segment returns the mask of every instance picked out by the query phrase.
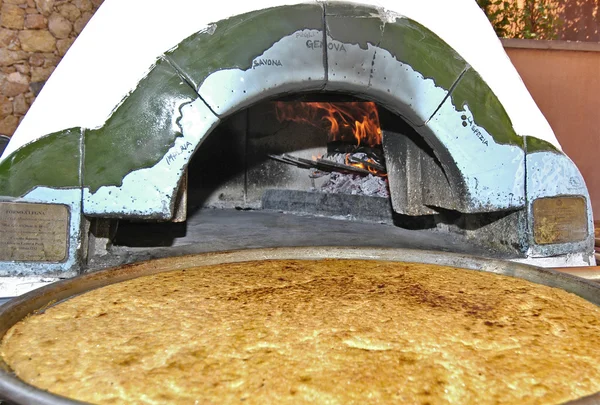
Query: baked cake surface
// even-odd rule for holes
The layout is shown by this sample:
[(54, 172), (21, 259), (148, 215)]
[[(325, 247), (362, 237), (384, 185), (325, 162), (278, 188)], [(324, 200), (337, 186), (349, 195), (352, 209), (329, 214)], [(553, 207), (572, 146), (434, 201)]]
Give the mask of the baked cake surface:
[(128, 403), (144, 404), (299, 403), (356, 404), (368, 403), (447, 404), (537, 404), (560, 403), (600, 391), (600, 308), (572, 294), (519, 279), (475, 271), (431, 265), (357, 260), (272, 260), (207, 266), (143, 277), (97, 289), (54, 306), (15, 325), (2, 339), (1, 355), (19, 377), (29, 383), (58, 394), (88, 402), (105, 404)]

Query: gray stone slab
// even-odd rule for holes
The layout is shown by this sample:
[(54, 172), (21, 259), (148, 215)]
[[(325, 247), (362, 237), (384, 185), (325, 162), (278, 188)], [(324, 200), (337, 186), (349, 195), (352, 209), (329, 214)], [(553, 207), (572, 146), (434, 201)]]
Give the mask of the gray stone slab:
[(393, 224), (393, 218), (391, 204), (389, 198), (359, 195), (299, 191), (295, 190), (271, 189), (264, 192), (262, 199), (262, 208), (268, 210), (282, 211), (291, 213), (321, 215), (333, 217), (340, 216), (355, 220), (382, 223)]
[[(309, 246), (343, 246), (408, 248), (451, 252), (507, 259), (512, 257), (494, 255), (487, 249), (476, 242), (460, 235), (450, 234), (433, 231), (409, 230), (391, 225), (362, 222), (304, 215), (283, 214), (278, 212), (206, 209), (189, 216), (187, 224), (121, 224), (120, 237), (121, 245), (113, 246), (109, 254), (102, 257), (92, 258), (88, 266), (87, 271), (156, 258), (225, 250), (274, 247)], [(142, 237), (148, 239), (152, 234), (162, 237), (161, 245), (138, 247), (124, 246), (125, 242), (138, 240)], [(166, 230), (168, 225), (172, 225), (174, 230), (170, 233)]]

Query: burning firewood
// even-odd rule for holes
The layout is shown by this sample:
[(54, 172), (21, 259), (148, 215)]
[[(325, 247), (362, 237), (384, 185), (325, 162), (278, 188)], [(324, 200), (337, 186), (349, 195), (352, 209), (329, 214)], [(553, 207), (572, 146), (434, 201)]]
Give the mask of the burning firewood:
[(310, 169), (316, 167), (312, 163), (312, 161), (306, 161), (309, 163), (304, 163), (298, 158), (286, 154), (278, 155), (268, 154), (268, 157), (274, 160), (287, 164), (296, 166), (300, 168), (306, 169)]
[(372, 174), (377, 175), (377, 173), (386, 174), (386, 167), (379, 163), (373, 159), (365, 157), (360, 157), (356, 155), (350, 155), (347, 160), (351, 163), (355, 163), (363, 165), (369, 170)]
[(275, 155), (269, 154), (268, 157), (277, 161), (299, 167), (305, 169), (316, 169), (325, 172), (338, 172), (343, 173), (356, 174), (365, 176), (371, 174), (381, 177), (386, 177), (385, 167), (373, 162), (368, 162), (358, 159), (359, 161), (353, 163), (360, 163), (367, 167), (370, 167), (377, 172), (370, 171), (366, 169), (352, 165), (335, 162), (334, 161), (322, 158), (317, 158), (313, 160), (305, 159), (286, 154), (280, 155)]

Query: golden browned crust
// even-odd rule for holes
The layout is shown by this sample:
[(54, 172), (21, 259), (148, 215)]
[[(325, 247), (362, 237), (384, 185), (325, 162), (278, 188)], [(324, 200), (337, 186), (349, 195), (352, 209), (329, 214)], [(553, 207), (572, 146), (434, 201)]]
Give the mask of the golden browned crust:
[(514, 404), (559, 403), (600, 391), (600, 309), (572, 294), (518, 279), (480, 272), (430, 265), (352, 260), (299, 261), (289, 260), (217, 265), (158, 274), (105, 287), (68, 300), (14, 326), (2, 341), (1, 354), (21, 379), (52, 392), (94, 403), (285, 403), (401, 403)]

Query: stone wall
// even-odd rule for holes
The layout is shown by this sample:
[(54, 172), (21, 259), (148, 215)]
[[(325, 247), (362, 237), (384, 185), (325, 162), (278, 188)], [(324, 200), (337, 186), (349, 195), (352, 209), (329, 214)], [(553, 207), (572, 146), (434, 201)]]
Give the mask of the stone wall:
[(103, 0), (0, 0), (0, 134), (11, 136), (45, 82)]

